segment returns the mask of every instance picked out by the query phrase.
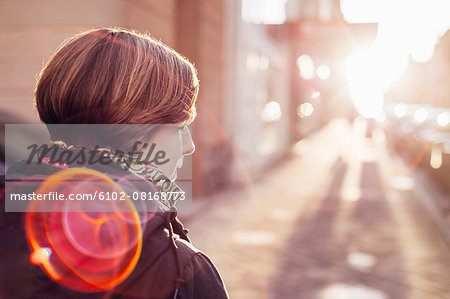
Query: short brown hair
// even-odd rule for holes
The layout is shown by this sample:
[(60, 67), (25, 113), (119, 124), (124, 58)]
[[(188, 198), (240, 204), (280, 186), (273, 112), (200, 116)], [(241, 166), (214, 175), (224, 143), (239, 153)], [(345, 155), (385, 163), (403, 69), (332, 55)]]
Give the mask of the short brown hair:
[(42, 121), (47, 124), (163, 124), (177, 123), (188, 124), (194, 120), (196, 113), (195, 104), (199, 88), (199, 84), (195, 68), (187, 59), (165, 45), (145, 34), (119, 28), (102, 28), (80, 33), (63, 43), (41, 71), (35, 90), (35, 106)]

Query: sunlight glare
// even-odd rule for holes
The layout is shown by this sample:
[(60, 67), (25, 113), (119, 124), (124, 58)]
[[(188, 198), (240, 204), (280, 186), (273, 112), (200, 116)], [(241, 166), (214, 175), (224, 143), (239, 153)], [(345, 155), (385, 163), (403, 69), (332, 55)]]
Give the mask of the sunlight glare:
[(346, 63), (346, 72), (349, 89), (351, 95), (355, 106), (359, 113), (366, 118), (376, 118), (380, 112), (383, 106), (383, 94), (385, 86), (383, 83), (383, 71), (385, 70), (382, 66), (372, 47), (372, 49), (360, 52), (348, 57)]
[(389, 47), (390, 51), (401, 53), (406, 57), (410, 55), (414, 61), (421, 63), (429, 61), (433, 56), (435, 44), (438, 40), (450, 27), (450, 20), (449, 16), (450, 6), (450, 1), (444, 0), (341, 0), (341, 9), (345, 20), (350, 23), (378, 23), (379, 27), (378, 38), (384, 40), (382, 44)]
[(377, 117), (376, 120), (379, 123), (383, 123), (385, 122), (387, 118), (387, 114), (383, 111), (381, 111)]

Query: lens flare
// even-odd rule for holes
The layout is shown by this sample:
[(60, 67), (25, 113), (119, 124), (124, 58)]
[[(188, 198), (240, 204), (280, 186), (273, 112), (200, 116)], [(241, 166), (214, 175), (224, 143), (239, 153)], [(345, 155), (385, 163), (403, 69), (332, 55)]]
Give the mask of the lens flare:
[(40, 265), (46, 263), (50, 257), (51, 251), (49, 248), (36, 248), (32, 253), (30, 256), (30, 262), (35, 265)]
[[(50, 204), (56, 210), (42, 212), (42, 204), (48, 204), (41, 201), (31, 201), (26, 217), (26, 232), (32, 251), (30, 262), (36, 265), (41, 265), (48, 275), (54, 280), (71, 289), (83, 292), (96, 292), (113, 288), (127, 278), (136, 266), (142, 247), (142, 236), (141, 225), (138, 213), (129, 198), (125, 197), (124, 201), (115, 201), (101, 202), (109, 205), (111, 211), (95, 211), (96, 205), (95, 201), (70, 201), (55, 201)], [(37, 195), (52, 192), (60, 192), (66, 195), (81, 190), (86, 193), (97, 191), (108, 192), (124, 192), (122, 188), (113, 180), (107, 176), (94, 170), (83, 168), (73, 168), (58, 172), (42, 183), (36, 191)], [(70, 209), (60, 212), (61, 205), (70, 206)]]

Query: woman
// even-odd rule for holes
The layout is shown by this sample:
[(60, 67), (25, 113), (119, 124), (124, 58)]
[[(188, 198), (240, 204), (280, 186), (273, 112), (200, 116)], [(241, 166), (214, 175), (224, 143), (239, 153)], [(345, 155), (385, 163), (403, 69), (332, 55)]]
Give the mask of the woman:
[[(7, 170), (7, 178), (23, 179), (41, 175), (60, 178), (68, 173), (79, 178), (93, 177), (112, 183), (107, 187), (128, 192), (161, 190), (161, 186), (170, 186), (170, 190), (182, 191), (173, 182), (185, 156), (193, 153), (195, 148), (188, 127), (196, 115), (195, 104), (199, 87), (195, 69), (192, 64), (173, 50), (148, 36), (123, 29), (104, 28), (81, 33), (65, 42), (52, 57), (42, 71), (35, 90), (35, 105), (40, 118), (47, 126), (57, 152), (65, 152), (65, 156), (55, 163), (50, 150), (43, 154), (39, 163), (18, 162)], [(58, 213), (35, 213), (30, 209), (26, 216), (21, 213), (4, 213), (1, 222), (2, 260), (0, 264), (1, 278), (0, 298), (228, 298), (227, 291), (217, 270), (209, 258), (192, 245), (183, 226), (176, 216), (175, 198), (158, 202), (158, 206), (146, 206), (144, 211), (127, 203), (138, 225), (134, 226), (116, 216), (114, 226), (105, 229), (110, 242), (117, 245), (123, 232), (130, 233), (130, 229), (136, 236), (119, 258), (110, 259), (98, 258), (99, 252), (105, 248), (92, 246), (89, 253), (89, 236), (97, 234), (87, 225), (73, 220), (77, 213), (67, 213), (60, 225), (46, 226)], [(66, 157), (81, 156), (87, 148), (98, 160), (107, 159), (105, 163), (84, 164), (83, 168)], [(91, 128), (78, 127), (68, 133), (60, 124), (128, 124), (124, 126), (100, 127), (94, 134)], [(158, 149), (161, 144), (159, 166), (156, 158), (149, 162), (141, 158)], [(60, 239), (62, 231), (77, 243), (77, 248), (66, 248), (70, 242)], [(110, 233), (122, 225), (127, 228), (120, 234)], [(153, 126), (139, 127), (143, 124), (158, 124)], [(112, 150), (120, 148), (121, 156)], [(54, 182), (45, 188), (56, 188)], [(69, 233), (72, 227), (79, 235)], [(112, 261), (110, 265), (100, 263), (105, 261)], [(71, 191), (77, 183), (71, 182)], [(26, 217), (26, 227), (21, 223)], [(158, 145), (150, 150), (150, 144)], [(43, 234), (39, 226), (47, 230)], [(131, 145), (132, 151), (125, 154)]]

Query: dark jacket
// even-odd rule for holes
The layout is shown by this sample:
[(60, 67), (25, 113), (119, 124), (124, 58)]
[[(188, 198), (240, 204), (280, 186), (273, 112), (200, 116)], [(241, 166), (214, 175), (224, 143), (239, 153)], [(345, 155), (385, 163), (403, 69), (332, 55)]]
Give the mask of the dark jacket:
[[(1, 196), (0, 231), (0, 298), (5, 299), (12, 298), (16, 299), (27, 298), (72, 298), (76, 299), (125, 298), (176, 298), (180, 299), (193, 298), (228, 298), (226, 289), (218, 271), (210, 259), (203, 253), (194, 247), (187, 236), (187, 231), (176, 216), (176, 212), (159, 212), (146, 224), (143, 230), (143, 238), (142, 249), (139, 260), (131, 275), (112, 290), (94, 293), (83, 293), (69, 289), (51, 279), (41, 267), (31, 264), (29, 260), (31, 249), (28, 243), (25, 231), (24, 219), (25, 213), (17, 212), (5, 212), (4, 182), (2, 182)], [(56, 167), (49, 165), (27, 165), (23, 162), (19, 162), (8, 169), (8, 178), (12, 177), (16, 178), (27, 177), (36, 174), (51, 174), (61, 170)], [(119, 170), (117, 165), (108, 165), (106, 169), (99, 169), (99, 171), (111, 173)]]

